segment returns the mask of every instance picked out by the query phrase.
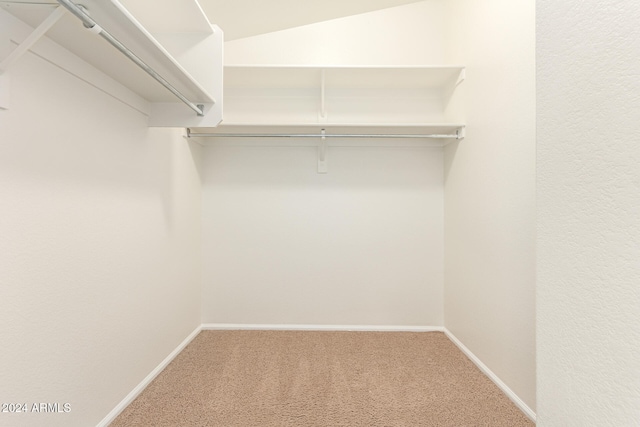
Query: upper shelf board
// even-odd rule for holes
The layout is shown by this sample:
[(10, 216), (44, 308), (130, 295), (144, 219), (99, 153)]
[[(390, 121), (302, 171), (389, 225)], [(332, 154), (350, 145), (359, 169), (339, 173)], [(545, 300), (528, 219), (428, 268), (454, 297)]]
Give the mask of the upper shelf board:
[(440, 87), (452, 81), (459, 79), (465, 68), (464, 66), (284, 66), (224, 65), (224, 85), (226, 89), (280, 89), (284, 88), (299, 89), (312, 89), (320, 86), (324, 75), (324, 83), (326, 88), (347, 89), (424, 89)]
[[(86, 12), (103, 28), (114, 36), (194, 103), (210, 103), (214, 101), (213, 96), (181, 66), (165, 48), (116, 0), (81, 0)], [(68, 13), (45, 35), (150, 102), (175, 102), (176, 98), (168, 91), (100, 37), (89, 32), (77, 18)], [(0, 3), (4, 9), (31, 26), (36, 28), (59, 4), (46, 0), (35, 4), (31, 2)], [(154, 4), (152, 8), (163, 9), (161, 5)], [(135, 0), (127, 0), (132, 4), (140, 4)], [(202, 33), (203, 38), (209, 34)], [(165, 0), (161, 3), (172, 3)]]
[(340, 134), (347, 134), (370, 133), (390, 135), (401, 134), (447, 134), (454, 135), (466, 126), (462, 123), (386, 123), (382, 124), (368, 123), (303, 123), (281, 124), (268, 124), (228, 123), (222, 122), (218, 127), (203, 127), (192, 129), (192, 136), (196, 136), (200, 133), (246, 134), (296, 134), (319, 133), (324, 129), (327, 133)]
[[(211, 25), (198, 0), (179, 1), (171, 0), (153, 0), (153, 7), (149, 7), (151, 3), (147, 0), (118, 0), (150, 33), (212, 33)], [(54, 7), (60, 4), (55, 0), (8, 0), (0, 2), (3, 8), (10, 12), (20, 16), (24, 21), (37, 19), (37, 22), (27, 22), (33, 24), (41, 21), (46, 15), (46, 9), (33, 7), (37, 6), (45, 6)], [(78, 5), (86, 6), (86, 1), (77, 1)], [(25, 15), (31, 15), (31, 18), (24, 19)], [(41, 15), (38, 20), (37, 13)], [(25, 10), (25, 6), (30, 7)]]

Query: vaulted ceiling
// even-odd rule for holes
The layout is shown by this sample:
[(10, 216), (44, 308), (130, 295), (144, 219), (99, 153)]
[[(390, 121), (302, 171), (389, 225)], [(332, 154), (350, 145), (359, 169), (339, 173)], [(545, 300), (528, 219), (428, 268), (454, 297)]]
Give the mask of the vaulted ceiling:
[(314, 23), (421, 1), (422, 0), (198, 0), (211, 22), (221, 27), (225, 34), (226, 41), (272, 32)]

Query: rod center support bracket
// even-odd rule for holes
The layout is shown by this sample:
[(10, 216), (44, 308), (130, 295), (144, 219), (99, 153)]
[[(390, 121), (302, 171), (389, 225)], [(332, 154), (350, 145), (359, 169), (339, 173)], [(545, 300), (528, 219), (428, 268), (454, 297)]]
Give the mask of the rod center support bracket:
[(318, 148), (318, 174), (325, 174), (328, 172), (327, 157), (327, 141), (325, 129), (321, 129), (321, 135), (320, 142)]
[(4, 58), (0, 60), (0, 74), (4, 74), (5, 71), (32, 47), (39, 39), (43, 37), (46, 33), (55, 23), (59, 21), (62, 16), (67, 12), (61, 7), (56, 7), (53, 12), (49, 15), (14, 49)]
[(0, 58), (0, 109), (9, 109), (10, 99), (10, 79), (8, 71), (11, 66), (37, 43), (46, 33), (66, 12), (62, 7), (56, 7), (53, 12), (49, 15), (25, 38), (19, 43), (17, 47), (12, 50), (9, 48), (11, 41), (10, 37), (5, 38), (3, 34), (0, 43), (6, 43), (6, 45), (0, 46), (0, 54), (7, 52), (6, 56)]

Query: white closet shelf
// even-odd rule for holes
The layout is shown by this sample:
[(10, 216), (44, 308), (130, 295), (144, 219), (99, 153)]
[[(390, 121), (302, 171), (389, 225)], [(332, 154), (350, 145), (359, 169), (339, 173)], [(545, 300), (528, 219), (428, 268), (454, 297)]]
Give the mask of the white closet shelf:
[[(191, 102), (195, 104), (205, 104), (205, 115), (215, 103), (222, 104), (222, 30), (210, 24), (196, 0), (180, 2), (182, 14), (167, 13), (175, 8), (175, 1), (167, 0), (156, 1), (151, 9), (148, 3), (140, 0), (73, 0), (100, 27), (112, 35)], [(180, 104), (174, 95), (101, 37), (84, 27), (81, 20), (67, 12), (46, 34), (49, 38), (135, 93), (150, 104), (149, 113), (153, 116), (154, 104)], [(57, 1), (45, 0), (39, 2), (15, 0), (11, 2), (0, 2), (1, 7), (32, 27), (36, 27), (59, 6)], [(212, 60), (204, 59), (201, 66), (193, 57), (189, 50), (206, 40)], [(142, 20), (149, 25), (154, 35), (124, 6), (130, 6)], [(154, 123), (158, 126), (190, 126), (196, 122), (183, 123)], [(199, 120), (204, 125), (216, 125), (221, 116), (221, 107), (216, 120)], [(183, 18), (188, 19), (191, 26), (187, 30)], [(184, 106), (188, 114), (194, 113)]]
[(455, 134), (465, 126), (448, 107), (448, 101), (465, 77), (465, 67), (460, 65), (398, 65), (394, 66), (290, 65), (224, 65), (225, 113), (220, 132), (264, 133), (270, 129), (276, 132), (305, 131), (337, 129), (350, 130), (358, 129), (360, 133), (385, 133), (389, 134), (430, 133)]
[(291, 123), (287, 124), (277, 123), (264, 124), (246, 123), (228, 123), (223, 121), (218, 127), (204, 127), (192, 128), (193, 134), (201, 133), (313, 133), (321, 131), (323, 129), (327, 132), (337, 133), (356, 132), (360, 130), (365, 130), (371, 133), (375, 132), (385, 134), (454, 134), (459, 130), (466, 126), (462, 123)]
[(232, 89), (282, 89), (286, 88), (299, 89), (308, 89), (317, 88), (324, 83), (327, 89), (333, 88), (342, 89), (372, 89), (431, 88), (443, 86), (453, 80), (464, 79), (464, 66), (457, 65), (411, 66), (383, 66), (365, 65), (361, 66), (315, 65), (311, 66), (299, 65), (227, 65), (225, 67), (225, 88)]

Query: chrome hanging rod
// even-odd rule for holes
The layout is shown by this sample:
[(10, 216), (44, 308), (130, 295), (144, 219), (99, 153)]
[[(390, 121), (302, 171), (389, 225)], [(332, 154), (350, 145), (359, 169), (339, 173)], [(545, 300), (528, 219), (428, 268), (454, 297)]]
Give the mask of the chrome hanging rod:
[(200, 104), (196, 104), (190, 101), (165, 79), (149, 66), (146, 63), (108, 32), (102, 28), (87, 14), (79, 7), (69, 0), (57, 0), (58, 3), (63, 6), (83, 22), (84, 26), (93, 32), (98, 34), (148, 74), (157, 81), (200, 116), (204, 116), (204, 105)]
[(187, 128), (187, 138), (197, 137), (216, 138), (231, 138), (235, 137), (248, 138), (381, 138), (379, 139), (388, 138), (392, 139), (405, 138), (411, 138), (418, 139), (422, 138), (439, 139), (461, 139), (460, 135), (450, 134), (277, 134), (271, 133), (267, 134), (247, 133), (193, 133)]

